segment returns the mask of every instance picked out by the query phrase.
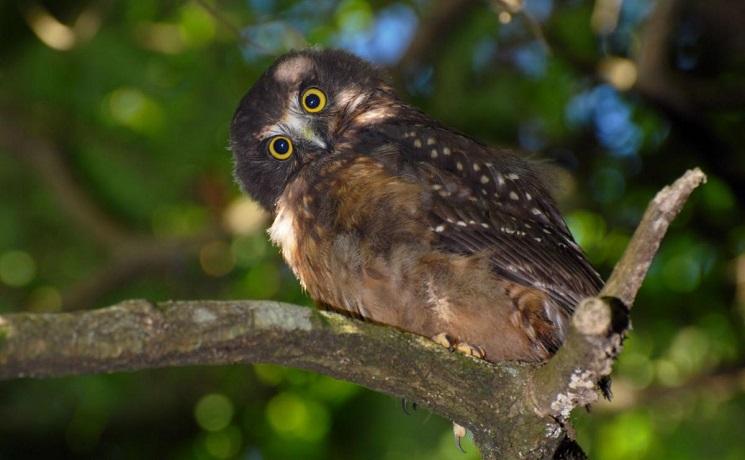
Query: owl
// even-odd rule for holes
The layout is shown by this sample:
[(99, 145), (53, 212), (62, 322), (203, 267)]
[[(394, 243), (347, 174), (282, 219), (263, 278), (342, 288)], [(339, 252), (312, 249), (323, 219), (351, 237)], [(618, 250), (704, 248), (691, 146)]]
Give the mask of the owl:
[(569, 316), (581, 299), (597, 294), (602, 282), (575, 242), (545, 185), (530, 162), (508, 149), (490, 147), (440, 123), (400, 99), (380, 69), (345, 51), (313, 49), (293, 52), (278, 58), (241, 100), (231, 123), (230, 142), (235, 162), (235, 175), (242, 188), (274, 216), (268, 233), (307, 292), (321, 306), (366, 320), (435, 339), (439, 343), (490, 361), (514, 360), (536, 362), (549, 358), (561, 344), (567, 332)]

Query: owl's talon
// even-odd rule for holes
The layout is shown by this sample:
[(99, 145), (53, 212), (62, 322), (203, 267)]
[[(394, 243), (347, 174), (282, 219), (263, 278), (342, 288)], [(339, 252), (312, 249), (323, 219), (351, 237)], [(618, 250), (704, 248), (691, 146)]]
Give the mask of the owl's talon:
[(480, 359), (484, 359), (485, 355), (485, 351), (481, 347), (477, 346), (473, 346), (465, 342), (461, 342), (457, 344), (455, 349), (460, 352), (468, 356), (471, 356)]
[(466, 428), (460, 425), (454, 421), (452, 426), (453, 432), (455, 439), (456, 445), (461, 452), (465, 454), (467, 452), (463, 448), (461, 444), (462, 439), (466, 436)]
[(436, 335), (431, 338), (436, 343), (446, 348), (451, 351), (455, 350), (454, 349), (454, 343), (447, 334), (443, 332)]

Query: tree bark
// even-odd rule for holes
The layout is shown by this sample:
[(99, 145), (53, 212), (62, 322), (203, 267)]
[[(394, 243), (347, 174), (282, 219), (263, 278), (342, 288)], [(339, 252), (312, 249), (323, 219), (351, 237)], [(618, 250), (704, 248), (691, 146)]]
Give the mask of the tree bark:
[(495, 364), (452, 353), (425, 338), (332, 313), (270, 301), (209, 301), (197, 300), (156, 303), (136, 299), (98, 310), (51, 314), (18, 313), (0, 316), (0, 379), (128, 371), (159, 367), (268, 362), (306, 369), (343, 379), (424, 405), (471, 430), (485, 459), (537, 459), (554, 457), (560, 444), (571, 434), (568, 417), (573, 408), (597, 401), (597, 383), (609, 375), (627, 330), (629, 309), (668, 227), (694, 189), (706, 179), (697, 168), (660, 192), (651, 202), (626, 251), (599, 297), (584, 300), (577, 309), (565, 344), (549, 362), (538, 366), (511, 362)]

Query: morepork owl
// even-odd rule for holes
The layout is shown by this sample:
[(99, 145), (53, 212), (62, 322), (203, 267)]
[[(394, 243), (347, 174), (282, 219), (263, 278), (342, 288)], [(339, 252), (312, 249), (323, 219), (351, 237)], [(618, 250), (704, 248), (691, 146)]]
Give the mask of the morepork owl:
[(343, 51), (306, 50), (283, 55), (262, 75), (239, 104), (230, 128), (237, 178), (244, 190), (275, 216), (269, 234), (308, 293), (321, 305), (362, 318), (433, 338), (490, 361), (512, 360), (538, 361), (547, 359), (562, 344), (572, 310), (582, 298), (596, 294), (602, 282), (574, 241), (556, 205), (530, 164), (509, 150), (492, 148), (446, 127), (400, 100), (377, 68)]

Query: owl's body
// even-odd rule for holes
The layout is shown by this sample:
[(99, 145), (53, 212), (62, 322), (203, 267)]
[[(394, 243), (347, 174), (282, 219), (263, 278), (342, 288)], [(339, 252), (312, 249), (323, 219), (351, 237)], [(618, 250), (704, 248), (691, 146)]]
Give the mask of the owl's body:
[[(231, 134), (237, 176), (245, 188), (276, 216), (269, 234), (309, 294), (319, 303), (361, 318), (430, 337), (446, 334), (450, 340), (480, 349), (488, 360), (544, 360), (562, 343), (569, 315), (578, 301), (597, 292), (601, 282), (573, 240), (550, 195), (528, 163), (509, 151), (493, 149), (446, 128), (400, 101), (374, 69), (357, 58), (339, 51), (306, 51), (281, 57), (245, 97), (234, 118)], [(284, 142), (290, 142), (288, 158)]]

